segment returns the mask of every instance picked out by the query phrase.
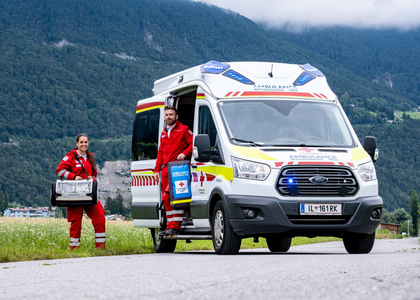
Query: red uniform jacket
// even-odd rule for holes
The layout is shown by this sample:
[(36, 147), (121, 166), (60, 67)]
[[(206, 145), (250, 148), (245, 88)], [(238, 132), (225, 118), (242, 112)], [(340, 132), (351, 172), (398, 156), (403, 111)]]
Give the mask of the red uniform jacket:
[(83, 179), (87, 179), (87, 176), (80, 163), (76, 160), (75, 155), (76, 154), (86, 170), (90, 176), (94, 177), (94, 180), (96, 180), (97, 172), (92, 170), (92, 167), (88, 159), (83, 157), (78, 154), (77, 148), (72, 149), (62, 160), (56, 170), (56, 174), (63, 178), (70, 180), (74, 180), (77, 175), (83, 178)]
[(189, 127), (177, 121), (175, 125), (170, 132), (170, 136), (168, 138), (167, 127), (162, 131), (160, 140), (160, 144), (157, 156), (156, 165), (154, 171), (155, 173), (160, 171), (162, 167), (167, 165), (170, 161), (175, 161), (178, 155), (182, 153), (188, 158), (192, 156), (192, 152), (193, 134)]

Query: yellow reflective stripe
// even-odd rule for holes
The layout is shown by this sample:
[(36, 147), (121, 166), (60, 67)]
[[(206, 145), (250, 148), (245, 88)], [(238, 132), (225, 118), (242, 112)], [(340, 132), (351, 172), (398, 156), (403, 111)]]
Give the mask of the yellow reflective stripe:
[(136, 113), (144, 112), (145, 111), (154, 109), (164, 107), (164, 105), (155, 105), (157, 106), (153, 106), (138, 110), (136, 110)]
[(181, 200), (176, 200), (169, 202), (172, 204), (170, 205), (177, 204), (191, 202), (191, 199), (185, 199)]
[(267, 160), (276, 160), (276, 159), (269, 156), (256, 149), (249, 147), (236, 146), (232, 147), (232, 150), (238, 154), (244, 156), (256, 159)]
[(352, 153), (352, 155), (350, 159), (350, 161), (357, 161), (368, 158), (369, 156), (366, 151), (362, 149), (357, 147), (358, 148), (355, 148), (351, 149)]
[(145, 171), (147, 172), (131, 172), (131, 174), (138, 175), (154, 175), (154, 172), (150, 171)]
[(198, 166), (197, 171), (198, 172), (202, 170), (205, 173), (207, 173), (215, 175), (217, 177), (221, 177), (221, 179), (229, 181), (233, 180), (233, 169), (229, 167), (219, 166)]

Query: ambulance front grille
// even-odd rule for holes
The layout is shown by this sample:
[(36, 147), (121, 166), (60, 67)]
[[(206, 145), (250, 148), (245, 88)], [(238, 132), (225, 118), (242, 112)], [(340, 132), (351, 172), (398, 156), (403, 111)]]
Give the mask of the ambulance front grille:
[(359, 187), (354, 175), (350, 169), (344, 167), (300, 166), (293, 166), (291, 167), (286, 167), (282, 170), (276, 185), (277, 189), (281, 195), (288, 196), (352, 196), (356, 194), (359, 188)]

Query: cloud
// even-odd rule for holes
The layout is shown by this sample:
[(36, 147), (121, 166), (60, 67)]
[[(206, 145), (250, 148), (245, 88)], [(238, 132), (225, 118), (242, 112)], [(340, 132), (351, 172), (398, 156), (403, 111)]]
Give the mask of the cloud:
[(395, 28), (407, 30), (420, 27), (420, 0), (303, 0), (297, 1), (283, 0), (194, 0), (193, 1), (201, 2), (214, 5), (234, 11), (256, 22), (265, 24), (274, 28), (285, 28), (299, 30), (310, 27), (323, 27), (342, 26), (360, 28)]

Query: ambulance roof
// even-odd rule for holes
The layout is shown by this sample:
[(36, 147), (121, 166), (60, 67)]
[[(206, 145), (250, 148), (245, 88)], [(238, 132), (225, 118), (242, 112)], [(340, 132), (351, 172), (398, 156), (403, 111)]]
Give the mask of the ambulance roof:
[(335, 100), (337, 97), (331, 90), (322, 72), (308, 64), (303, 65), (265, 62), (223, 62), (209, 61), (208, 63), (185, 70), (156, 81), (153, 90), (155, 95), (166, 92), (170, 92), (177, 89), (182, 89), (194, 85), (198, 85), (205, 91), (217, 98), (276, 97), (303, 98), (322, 100)]

